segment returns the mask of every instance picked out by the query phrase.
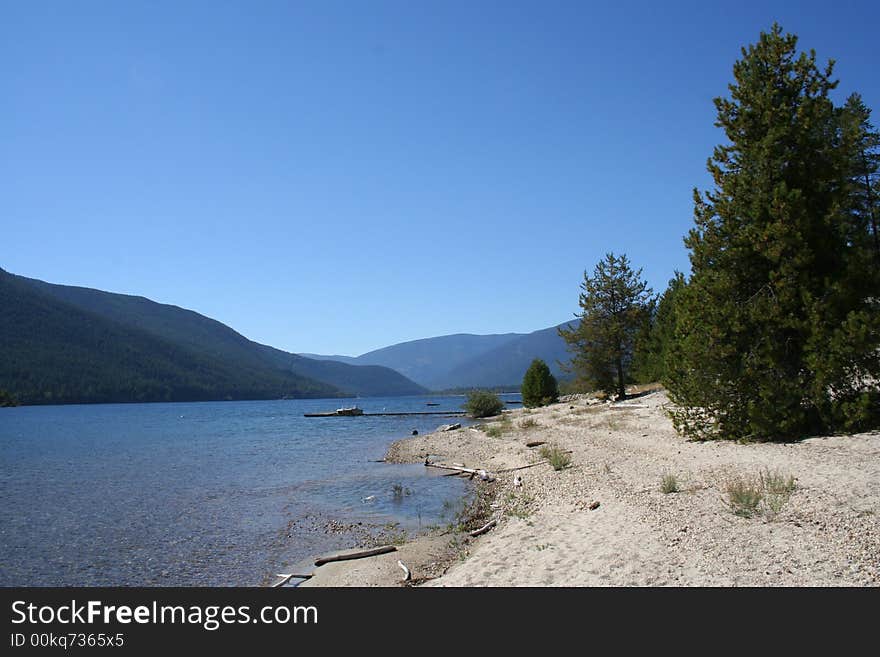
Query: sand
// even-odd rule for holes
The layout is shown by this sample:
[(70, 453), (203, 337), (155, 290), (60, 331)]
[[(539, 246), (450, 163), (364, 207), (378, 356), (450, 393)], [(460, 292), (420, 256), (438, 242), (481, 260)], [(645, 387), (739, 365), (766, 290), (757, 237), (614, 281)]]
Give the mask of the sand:
[[(689, 442), (677, 435), (663, 409), (670, 403), (664, 391), (658, 391), (613, 405), (583, 397), (539, 409), (507, 411), (501, 438), (470, 428), (409, 438), (391, 445), (387, 460), (418, 463), (429, 453), (433, 462), (454, 462), (495, 472), (542, 461), (537, 449), (524, 444), (541, 440), (571, 452), (571, 466), (558, 472), (546, 464), (497, 475), (495, 490), (497, 528), (477, 538), (438, 536), (420, 538), (392, 554), (318, 568), (309, 584), (320, 586), (402, 586), (399, 558), (412, 569), (420, 586), (880, 586), (880, 432), (813, 438), (791, 444), (712, 442)], [(736, 516), (729, 505), (726, 485), (733, 477), (755, 478), (764, 471), (795, 477), (795, 488), (775, 512), (763, 504), (752, 517)], [(662, 493), (661, 480), (669, 473), (677, 479), (680, 492)], [(514, 487), (514, 475), (522, 476), (522, 486)], [(537, 424), (523, 429), (523, 421)]]

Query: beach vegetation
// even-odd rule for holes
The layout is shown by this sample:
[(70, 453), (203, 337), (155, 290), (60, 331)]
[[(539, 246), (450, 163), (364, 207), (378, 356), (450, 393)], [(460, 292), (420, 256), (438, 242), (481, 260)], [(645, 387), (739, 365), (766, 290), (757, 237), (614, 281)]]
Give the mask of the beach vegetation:
[(559, 393), (557, 381), (544, 361), (536, 358), (531, 363), (523, 378), (521, 390), (523, 405), (528, 408), (548, 405), (557, 401)]
[(578, 323), (570, 328), (559, 328), (558, 333), (566, 342), (573, 359), (565, 366), (588, 386), (623, 400), (626, 395), (626, 385), (632, 374), (633, 354), (636, 336), (642, 331), (653, 309), (653, 293), (641, 276), (643, 271), (633, 269), (626, 255), (607, 254), (595, 267), (591, 275), (585, 271), (579, 299), (580, 310)]
[(492, 515), (491, 503), (494, 493), (490, 488), (482, 487), (476, 489), (458, 503), (447, 507), (454, 512), (450, 525), (451, 530), (457, 532), (468, 532), (482, 527)]
[(535, 428), (540, 426), (539, 422), (534, 418), (529, 417), (524, 419), (518, 424), (521, 429), (528, 429)]
[(790, 475), (786, 475), (778, 471), (763, 470), (760, 475), (761, 485), (764, 495), (764, 510), (765, 516), (769, 519), (773, 519), (778, 516), (782, 509), (789, 500), (792, 493), (796, 488), (796, 481), (794, 477)]
[(533, 512), (534, 495), (526, 491), (515, 492), (510, 490), (505, 496), (503, 502), (503, 507), (507, 515), (523, 520), (530, 518)]
[(775, 519), (789, 500), (796, 487), (796, 479), (791, 475), (765, 469), (755, 476), (736, 475), (729, 478), (724, 484), (728, 504), (733, 513), (742, 517), (750, 518), (757, 514), (761, 513), (769, 520)]
[(675, 475), (671, 473), (667, 473), (663, 475), (660, 488), (662, 493), (667, 494), (675, 493), (680, 491), (679, 483)]
[(504, 408), (504, 403), (497, 394), (484, 390), (474, 390), (469, 393), (464, 406), (467, 413), (474, 418), (482, 418), (495, 416), (500, 414)]
[(715, 186), (707, 192), (694, 191), (694, 226), (685, 239), (693, 272), (686, 283), (676, 282), (671, 344), (666, 347), (664, 382), (676, 407), (670, 414), (677, 429), (690, 439), (789, 440), (817, 434), (862, 431), (880, 426), (880, 278), (880, 239), (878, 235), (880, 136), (870, 122), (870, 111), (856, 94), (837, 107), (831, 96), (838, 83), (832, 76), (833, 61), (820, 68), (814, 51), (798, 52), (797, 37), (774, 25), (735, 62), (729, 96), (716, 98), (717, 123), (727, 140), (715, 148), (707, 167)]
[(540, 448), (540, 456), (548, 462), (552, 466), (555, 471), (559, 471), (563, 470), (571, 465), (571, 455), (555, 446), (545, 445)]
[(734, 514), (742, 517), (749, 518), (756, 514), (763, 497), (760, 483), (753, 478), (741, 476), (734, 476), (727, 480), (725, 487), (728, 504)]

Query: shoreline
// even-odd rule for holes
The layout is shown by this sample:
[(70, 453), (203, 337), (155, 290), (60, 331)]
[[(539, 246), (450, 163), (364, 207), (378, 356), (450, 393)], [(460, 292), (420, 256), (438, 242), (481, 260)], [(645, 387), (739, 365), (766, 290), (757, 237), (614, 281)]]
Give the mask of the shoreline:
[[(456, 463), (497, 473), (494, 484), (476, 483), (477, 491), (486, 490), (483, 515), (497, 520), (497, 526), (475, 539), (462, 532), (415, 538), (388, 555), (321, 566), (303, 586), (404, 586), (398, 558), (412, 571), (415, 584), (433, 586), (880, 586), (880, 432), (809, 438), (797, 443), (688, 442), (677, 435), (663, 410), (669, 400), (664, 391), (654, 391), (612, 405), (580, 395), (544, 408), (505, 410), (501, 417), (486, 420), (502, 434), (494, 438), (474, 427), (407, 438), (392, 443), (385, 457), (387, 462), (423, 462), (427, 453), (433, 462)], [(734, 483), (751, 485), (775, 476), (792, 482), (791, 489), (771, 494), (769, 487), (749, 518), (732, 510), (729, 491)], [(542, 442), (570, 451), (571, 466), (555, 472), (527, 442)], [(665, 493), (660, 489), (668, 476), (675, 480), (677, 491)], [(523, 485), (513, 485), (517, 474)]]

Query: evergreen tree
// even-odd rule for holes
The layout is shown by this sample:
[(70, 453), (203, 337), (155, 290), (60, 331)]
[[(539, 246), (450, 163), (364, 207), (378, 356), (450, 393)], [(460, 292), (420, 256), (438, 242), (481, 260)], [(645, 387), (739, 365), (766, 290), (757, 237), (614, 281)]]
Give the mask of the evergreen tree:
[(865, 106), (859, 94), (852, 94), (840, 111), (840, 136), (843, 148), (849, 155), (848, 164), (852, 198), (851, 205), (851, 214), (853, 233), (850, 240), (855, 244), (862, 243), (873, 262), (868, 264), (874, 272), (880, 267), (880, 235), (878, 229), (880, 222), (880, 178), (877, 173), (880, 167), (880, 136), (870, 122), (871, 110)]
[(729, 143), (718, 146), (708, 164), (715, 188), (702, 196), (695, 190), (695, 226), (686, 238), (693, 272), (676, 305), (675, 339), (670, 349), (667, 388), (680, 409), (672, 414), (677, 427), (691, 438), (773, 439), (798, 437), (814, 431), (863, 428), (877, 422), (880, 330), (876, 279), (862, 269), (866, 221), (865, 209), (856, 207), (854, 179), (857, 148), (851, 113), (836, 110), (828, 96), (837, 83), (831, 79), (833, 62), (823, 70), (816, 67), (815, 52), (796, 54), (796, 38), (775, 26), (742, 52), (743, 58), (735, 63), (729, 98), (716, 98), (717, 126), (724, 128)]
[(468, 398), (464, 405), (465, 410), (472, 418), (482, 418), (495, 416), (501, 414), (504, 408), (504, 403), (497, 394), (486, 390), (474, 390), (468, 393)]
[(639, 383), (665, 382), (667, 375), (667, 362), (671, 346), (674, 339), (676, 323), (675, 314), (675, 305), (681, 291), (687, 284), (682, 272), (676, 272), (674, 277), (669, 282), (667, 288), (653, 308), (637, 337), (633, 362), (633, 376)]
[(619, 398), (625, 397), (625, 386), (630, 374), (635, 337), (650, 310), (652, 292), (641, 278), (641, 270), (633, 271), (625, 254), (619, 257), (610, 252), (596, 266), (591, 277), (585, 272), (579, 301), (581, 309), (579, 325), (572, 329), (560, 329), (558, 334), (566, 340), (573, 357), (569, 367), (584, 382)]
[(546, 363), (540, 359), (534, 359), (524, 376), (521, 387), (522, 398), (524, 406), (531, 407), (541, 406), (556, 402), (558, 398), (558, 387), (557, 382)]

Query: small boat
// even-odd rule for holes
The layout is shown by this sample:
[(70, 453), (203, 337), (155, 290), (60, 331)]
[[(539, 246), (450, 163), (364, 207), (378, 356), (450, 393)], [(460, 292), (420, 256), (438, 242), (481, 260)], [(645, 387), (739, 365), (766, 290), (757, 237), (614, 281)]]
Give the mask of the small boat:
[(342, 416), (358, 416), (363, 415), (364, 411), (356, 406), (351, 407), (346, 407), (340, 408), (335, 410), (335, 415)]
[(334, 411), (315, 413), (305, 413), (303, 417), (326, 417), (349, 416), (359, 416), (364, 415), (364, 411), (355, 405), (354, 407), (345, 407), (339, 408)]

